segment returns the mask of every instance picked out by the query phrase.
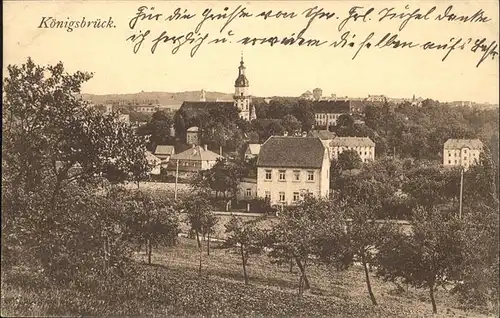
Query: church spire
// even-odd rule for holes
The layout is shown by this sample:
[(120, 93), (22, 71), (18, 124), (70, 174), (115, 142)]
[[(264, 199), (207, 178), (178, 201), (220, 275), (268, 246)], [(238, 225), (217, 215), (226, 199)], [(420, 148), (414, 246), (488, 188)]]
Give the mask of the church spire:
[(243, 75), (243, 76), (245, 75), (245, 71), (246, 67), (244, 66), (243, 53), (242, 51), (241, 53), (241, 59), (239, 69), (239, 76)]

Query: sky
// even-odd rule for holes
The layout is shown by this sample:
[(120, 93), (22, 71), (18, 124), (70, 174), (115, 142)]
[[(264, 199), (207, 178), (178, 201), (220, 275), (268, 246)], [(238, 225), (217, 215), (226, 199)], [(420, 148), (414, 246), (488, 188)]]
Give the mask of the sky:
[[(498, 56), (493, 60), (489, 58), (476, 67), (483, 53), (470, 51), (472, 44), (468, 44), (464, 50), (453, 50), (443, 63), (444, 50), (424, 50), (420, 48), (362, 47), (356, 58), (352, 58), (364, 40), (373, 32), (372, 43), (378, 43), (386, 33), (397, 34), (399, 39), (420, 44), (430, 41), (442, 44), (450, 43), (450, 38), (477, 39), (485, 38), (487, 44), (498, 40), (499, 9), (497, 0), (476, 1), (275, 1), (218, 1), (147, 2), (135, 1), (4, 1), (4, 65), (24, 63), (29, 56), (38, 64), (54, 64), (61, 60), (70, 73), (78, 70), (94, 72), (94, 77), (83, 86), (83, 92), (98, 94), (133, 93), (144, 91), (158, 91), (173, 92), (204, 90), (233, 93), (241, 54), (243, 53), (251, 94), (257, 96), (298, 96), (307, 90), (321, 87), (324, 95), (360, 97), (382, 94), (392, 97), (410, 98), (414, 95), (444, 101), (466, 100), (499, 104), (499, 73)], [(186, 34), (195, 30), (205, 9), (212, 9), (212, 13), (232, 12), (240, 5), (254, 17), (234, 19), (221, 33), (220, 29), (227, 20), (206, 20), (199, 29), (200, 36), (208, 35), (194, 56), (189, 56), (193, 45), (184, 44), (175, 55), (171, 53), (173, 43), (159, 43), (154, 54), (150, 52), (152, 41), (165, 30), (169, 36)], [(306, 9), (316, 7), (336, 14), (330, 19), (316, 17), (304, 34), (304, 38), (329, 41), (323, 46), (245, 45), (235, 43), (243, 37), (290, 37), (304, 28), (309, 20), (303, 13)], [(40, 28), (43, 17), (61, 20), (108, 20), (111, 16), (115, 27), (98, 29), (90, 28), (68, 31), (63, 28), (50, 28), (50, 20), (46, 19), (48, 28)], [(437, 7), (427, 20), (411, 20), (402, 30), (398, 30), (402, 20), (378, 20), (384, 15), (379, 12), (386, 8), (398, 13), (412, 12), (419, 8), (425, 14), (433, 5)], [(436, 21), (435, 16), (443, 14), (450, 4), (455, 15), (471, 15), (481, 9), (491, 21), (483, 23)], [(132, 30), (128, 23), (142, 5), (155, 9), (147, 11), (164, 14), (157, 21), (138, 21)], [(364, 20), (348, 21), (342, 30), (338, 30), (339, 25), (353, 6), (361, 6), (360, 13), (373, 6), (375, 10)], [(256, 18), (257, 13), (268, 10), (295, 12), (296, 18)], [(177, 7), (197, 15), (191, 19), (164, 21)], [(329, 45), (347, 31), (353, 37), (354, 47), (334, 47)], [(126, 41), (128, 37), (150, 30), (137, 54), (133, 52), (133, 43)], [(207, 44), (211, 39), (225, 36), (229, 39), (227, 43)]]

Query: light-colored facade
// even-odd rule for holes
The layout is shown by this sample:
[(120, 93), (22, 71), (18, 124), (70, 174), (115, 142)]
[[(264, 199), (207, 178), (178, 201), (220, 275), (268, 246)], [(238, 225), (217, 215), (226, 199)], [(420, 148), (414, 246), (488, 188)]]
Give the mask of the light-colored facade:
[(249, 144), (245, 152), (245, 159), (251, 159), (257, 157), (259, 154), (261, 145), (259, 144)]
[(338, 120), (341, 115), (344, 115), (341, 113), (316, 113), (315, 116), (315, 121), (317, 126), (328, 126), (326, 127), (332, 126), (336, 126)]
[(151, 168), (150, 174), (153, 175), (159, 175), (161, 171), (161, 159), (155, 156), (155, 155), (148, 151), (146, 151), (146, 158)]
[(320, 100), (312, 102), (313, 111), (315, 115), (315, 122), (316, 126), (323, 126), (328, 127), (337, 125), (338, 120), (342, 115), (351, 113), (351, 102), (348, 100)]
[(362, 162), (367, 162), (375, 160), (375, 144), (370, 138), (366, 137), (336, 137), (329, 143), (329, 150), (331, 159), (337, 159), (340, 154), (344, 151), (349, 150), (353, 150), (357, 152), (361, 158)]
[[(282, 137), (272, 136), (261, 146), (261, 150), (257, 164), (257, 196), (268, 199), (272, 205), (292, 205), (296, 204), (302, 200), (305, 194), (311, 194), (317, 197), (327, 197), (329, 194), (329, 187), (330, 183), (329, 178), (330, 160), (326, 149), (319, 138), (297, 137)], [(285, 157), (288, 159), (281, 161), (280, 159)]]
[(164, 162), (168, 162), (170, 160), (171, 156), (175, 154), (175, 150), (174, 146), (170, 145), (157, 145), (155, 149), (154, 155), (159, 158)]
[(257, 197), (257, 180), (255, 179), (244, 178), (240, 183), (238, 187), (238, 191), (237, 196), (239, 200), (249, 200), (253, 199)]
[(443, 166), (460, 166), (466, 169), (470, 166), (479, 162), (480, 155), (483, 150), (483, 143), (478, 139), (449, 139), (444, 143), (443, 152)]
[(198, 146), (193, 146), (192, 148), (180, 153), (172, 155), (169, 161), (167, 168), (167, 174), (173, 176), (178, 172), (180, 177), (188, 177), (202, 170), (207, 170), (212, 168), (216, 163), (218, 159), (222, 159), (223, 157), (211, 151), (205, 146), (204, 147)]

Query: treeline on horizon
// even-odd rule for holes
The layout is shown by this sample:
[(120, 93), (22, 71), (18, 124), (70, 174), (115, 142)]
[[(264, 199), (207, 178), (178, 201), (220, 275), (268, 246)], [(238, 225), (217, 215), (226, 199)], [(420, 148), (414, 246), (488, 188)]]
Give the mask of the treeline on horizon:
[[(422, 101), (422, 107), (413, 106), (410, 102), (396, 105), (389, 103), (377, 104), (366, 102), (360, 112), (341, 116), (335, 125), (327, 128), (339, 136), (369, 137), (376, 143), (376, 157), (393, 156), (423, 160), (442, 161), (443, 145), (448, 138), (473, 139), (478, 138), (490, 149), (494, 161), (498, 166), (499, 150), (499, 109), (481, 109), (462, 106), (454, 106), (429, 99)], [(276, 98), (267, 103), (263, 100), (254, 101), (257, 119), (249, 123), (239, 119), (237, 109), (228, 105), (221, 105), (209, 110), (189, 110), (180, 109), (174, 114), (155, 114), (146, 126), (140, 130), (151, 135), (149, 147), (153, 150), (157, 144), (181, 144), (185, 141), (187, 128), (197, 126), (203, 130), (201, 142), (214, 149), (223, 148), (224, 152), (242, 151), (248, 143), (262, 143), (271, 135), (282, 135), (286, 132), (290, 135), (314, 129), (328, 129), (324, 127), (315, 126), (315, 119), (311, 101), (289, 98)], [(170, 127), (175, 127), (176, 138), (170, 136)]]

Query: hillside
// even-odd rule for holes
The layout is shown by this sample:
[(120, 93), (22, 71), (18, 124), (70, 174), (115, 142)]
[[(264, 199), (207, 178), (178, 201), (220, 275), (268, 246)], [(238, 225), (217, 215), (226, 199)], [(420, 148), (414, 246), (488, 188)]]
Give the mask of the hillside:
[[(157, 100), (159, 104), (176, 108), (180, 107), (183, 101), (195, 101), (200, 99), (200, 91), (188, 91), (184, 92), (142, 92), (131, 94), (107, 94), (103, 95), (87, 94), (82, 94), (83, 98), (92, 102), (92, 103), (99, 104), (107, 103), (109, 101), (117, 101), (119, 100), (130, 101)], [(207, 90), (206, 95), (207, 100), (213, 100), (220, 99), (225, 100), (234, 98), (232, 94), (217, 92), (208, 92)]]
[[(203, 317), (367, 317), (432, 317), (432, 312), (427, 290), (423, 289), (401, 288), (372, 276), (372, 283), (379, 305), (372, 306), (368, 297), (362, 268), (355, 266), (345, 271), (337, 271), (332, 268), (312, 265), (307, 268), (311, 287), (301, 298), (297, 294), (300, 273), (297, 267), (272, 265), (267, 255), (252, 255), (247, 265), (250, 285), (244, 285), (240, 255), (218, 248), (218, 243), (211, 243), (210, 256), (206, 252), (206, 240), (204, 244), (202, 259), (202, 275), (198, 277), (198, 249), (194, 239), (180, 238), (177, 246), (153, 248), (152, 265), (145, 265), (145, 253), (135, 253), (134, 274), (125, 279), (110, 279), (97, 284), (58, 288), (46, 281), (38, 271), (27, 271), (19, 267), (7, 275), (2, 275), (2, 316), (180, 316)], [(487, 317), (483, 308), (467, 308), (448, 292), (442, 289), (437, 289), (438, 317)]]

